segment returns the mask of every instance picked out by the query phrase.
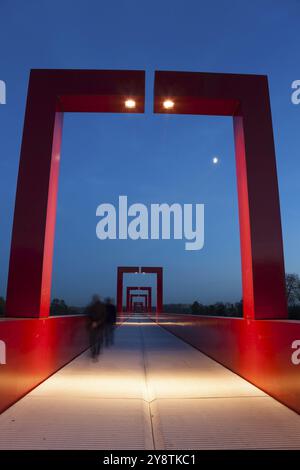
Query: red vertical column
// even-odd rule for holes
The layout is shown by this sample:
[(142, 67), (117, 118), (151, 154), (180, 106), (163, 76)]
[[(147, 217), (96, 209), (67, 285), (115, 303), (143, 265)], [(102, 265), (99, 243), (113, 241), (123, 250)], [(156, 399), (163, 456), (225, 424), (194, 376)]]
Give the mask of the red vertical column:
[(60, 155), (60, 151), (62, 128), (62, 113), (56, 113), (56, 101), (54, 97), (31, 79), (29, 86), (23, 136), (20, 159), (11, 248), (7, 292), (7, 316), (16, 317), (48, 317), (49, 311), (53, 252)]
[(163, 311), (163, 268), (157, 268), (157, 313), (162, 313)]
[(287, 305), (285, 291), (285, 280), (283, 246), (278, 185), (271, 115), (267, 85), (265, 81), (265, 89), (258, 86), (255, 99), (246, 99), (243, 103), (243, 116), (234, 116), (234, 129), (239, 210), (241, 251), (244, 317), (248, 318), (264, 319), (287, 318)]
[(134, 311), (133, 310), (133, 301), (132, 296), (131, 294), (129, 298), (130, 312)]
[(135, 273), (139, 271), (139, 268), (135, 266), (131, 267), (126, 267), (122, 266), (117, 268), (117, 310), (120, 314), (123, 310), (123, 283), (124, 279), (123, 278), (124, 273)]
[(152, 311), (152, 289), (153, 288), (149, 287), (148, 294), (148, 313), (151, 313)]
[(128, 287), (127, 286), (126, 295), (126, 311), (129, 312), (130, 312), (129, 297), (130, 288)]
[(163, 310), (163, 268), (161, 267), (142, 267), (140, 272), (156, 274), (157, 278), (157, 296), (156, 309), (157, 313), (161, 313)]
[(123, 309), (123, 272), (122, 268), (119, 267), (117, 271), (117, 311), (118, 313), (122, 313)]

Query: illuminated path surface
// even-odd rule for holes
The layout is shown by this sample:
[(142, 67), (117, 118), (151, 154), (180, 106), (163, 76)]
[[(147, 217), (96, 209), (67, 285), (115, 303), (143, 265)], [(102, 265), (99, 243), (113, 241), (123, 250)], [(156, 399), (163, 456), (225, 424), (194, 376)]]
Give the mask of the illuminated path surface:
[(117, 329), (115, 346), (103, 352), (98, 363), (92, 363), (88, 353), (84, 353), (42, 384), (0, 416), (0, 449), (7, 449), (161, 449), (300, 448), (300, 416), (271, 398), (249, 383), (153, 323), (140, 323), (132, 320)]

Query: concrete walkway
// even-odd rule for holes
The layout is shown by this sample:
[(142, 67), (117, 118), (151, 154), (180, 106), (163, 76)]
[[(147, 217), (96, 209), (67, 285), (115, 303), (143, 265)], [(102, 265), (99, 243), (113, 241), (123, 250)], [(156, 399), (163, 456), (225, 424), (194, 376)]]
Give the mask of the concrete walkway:
[(115, 346), (104, 351), (98, 362), (92, 362), (87, 351), (34, 390), (0, 416), (0, 449), (188, 449), (300, 449), (300, 416), (279, 403), (249, 383), (150, 321), (132, 319), (116, 330)]

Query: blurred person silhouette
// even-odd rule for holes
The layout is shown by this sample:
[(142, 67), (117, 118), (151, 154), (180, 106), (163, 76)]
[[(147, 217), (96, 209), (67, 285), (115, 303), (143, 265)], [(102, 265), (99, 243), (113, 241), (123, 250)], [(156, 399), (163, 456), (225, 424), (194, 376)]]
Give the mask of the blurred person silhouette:
[(111, 299), (107, 297), (105, 306), (106, 308), (106, 313), (105, 334), (105, 346), (109, 347), (113, 345), (114, 343), (114, 332), (116, 324), (117, 316), (116, 306), (113, 304)]
[(91, 355), (94, 360), (98, 359), (103, 344), (105, 324), (106, 320), (106, 309), (104, 303), (100, 299), (98, 295), (94, 295), (90, 304), (86, 307), (87, 321), (87, 325), (89, 333), (89, 339), (91, 351)]

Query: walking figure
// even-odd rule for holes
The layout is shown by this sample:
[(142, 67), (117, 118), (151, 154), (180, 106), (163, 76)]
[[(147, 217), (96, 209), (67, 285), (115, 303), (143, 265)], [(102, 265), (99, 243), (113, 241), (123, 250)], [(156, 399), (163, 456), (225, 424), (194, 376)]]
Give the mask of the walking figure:
[(110, 345), (111, 347), (114, 343), (114, 332), (116, 324), (117, 314), (115, 305), (112, 302), (110, 298), (107, 298), (105, 308), (106, 306), (106, 315), (105, 336), (105, 346), (109, 347)]
[(91, 351), (91, 355), (94, 360), (98, 359), (103, 344), (105, 323), (106, 311), (105, 307), (103, 303), (97, 295), (94, 295), (91, 302), (88, 306), (86, 310), (88, 322), (87, 322), (89, 334), (89, 339)]

